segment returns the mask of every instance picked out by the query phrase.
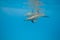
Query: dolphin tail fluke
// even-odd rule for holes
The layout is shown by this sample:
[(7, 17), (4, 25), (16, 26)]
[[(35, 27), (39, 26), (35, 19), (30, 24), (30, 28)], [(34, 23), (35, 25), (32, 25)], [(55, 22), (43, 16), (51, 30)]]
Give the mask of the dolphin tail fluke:
[(47, 16), (42, 16), (45, 17), (49, 17)]

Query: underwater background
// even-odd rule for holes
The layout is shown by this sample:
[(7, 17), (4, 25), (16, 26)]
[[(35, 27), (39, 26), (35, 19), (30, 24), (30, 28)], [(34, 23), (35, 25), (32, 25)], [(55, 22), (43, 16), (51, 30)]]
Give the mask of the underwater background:
[[(44, 14), (46, 14), (48, 16), (48, 18), (41, 18), (39, 20), (37, 20), (37, 23), (31, 23), (31, 22), (24, 21), (25, 18), (26, 18), (25, 15), (27, 13), (31, 11), (31, 9), (30, 10), (27, 4), (28, 4), (28, 0), (0, 0), (0, 40), (60, 40), (60, 0), (41, 0), (43, 4), (44, 3), (44, 5), (41, 8), (45, 9)], [(27, 3), (27, 4), (26, 3)], [(42, 11), (43, 12), (43, 11)]]

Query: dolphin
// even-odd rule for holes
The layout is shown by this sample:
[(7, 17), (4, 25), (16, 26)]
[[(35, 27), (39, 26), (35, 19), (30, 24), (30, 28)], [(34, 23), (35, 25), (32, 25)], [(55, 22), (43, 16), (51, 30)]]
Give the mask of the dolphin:
[(31, 21), (32, 23), (36, 22), (37, 19), (41, 17), (48, 17), (44, 15), (46, 14), (36, 13), (35, 14), (31, 14), (27, 16), (29, 17), (24, 20), (27, 21)]

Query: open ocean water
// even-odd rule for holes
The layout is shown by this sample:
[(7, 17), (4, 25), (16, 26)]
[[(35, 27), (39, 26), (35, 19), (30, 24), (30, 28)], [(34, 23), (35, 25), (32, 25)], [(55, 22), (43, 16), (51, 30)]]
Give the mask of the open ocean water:
[[(29, 1), (27, 0), (0, 0), (0, 40), (60, 40), (60, 0), (41, 0), (42, 2), (43, 3), (44, 3), (42, 7), (41, 5), (41, 8), (45, 9), (44, 14), (45, 14), (49, 17), (47, 18), (40, 18), (38, 21), (37, 19), (37, 23), (33, 23), (25, 21), (24, 22), (25, 17), (26, 19), (25, 14), (31, 11), (32, 10), (28, 8), (30, 7), (26, 7), (29, 6), (25, 3)], [(42, 10), (42, 12), (43, 12), (43, 11)]]

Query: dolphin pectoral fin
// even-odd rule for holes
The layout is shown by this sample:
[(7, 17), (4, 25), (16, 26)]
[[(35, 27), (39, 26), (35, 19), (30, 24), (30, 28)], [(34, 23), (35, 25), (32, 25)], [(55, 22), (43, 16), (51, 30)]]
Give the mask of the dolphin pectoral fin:
[(38, 22), (35, 20), (31, 20), (32, 23)]
[(31, 22), (34, 23), (33, 19)]

